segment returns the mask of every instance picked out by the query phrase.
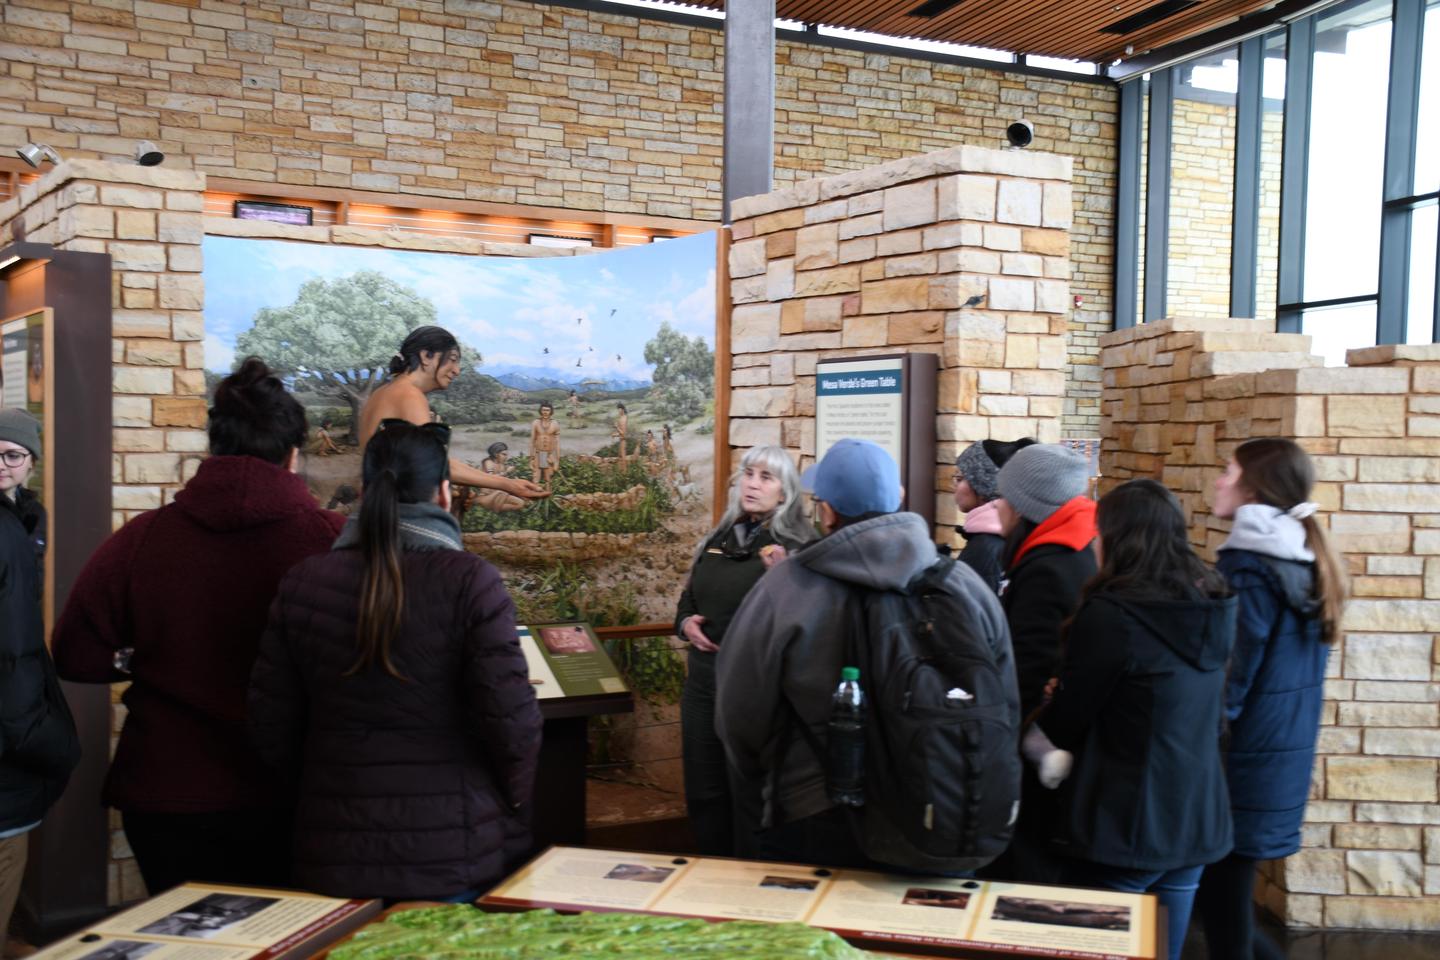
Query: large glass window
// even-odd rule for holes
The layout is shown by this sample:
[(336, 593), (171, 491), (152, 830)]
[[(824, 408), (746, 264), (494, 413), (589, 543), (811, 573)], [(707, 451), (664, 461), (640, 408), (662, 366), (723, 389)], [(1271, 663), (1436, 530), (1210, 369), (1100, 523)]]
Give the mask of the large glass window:
[(1257, 266), (1256, 275), (1256, 318), (1274, 322), (1277, 302), (1281, 183), (1286, 63), (1286, 36), (1281, 32), (1267, 38), (1262, 73), (1263, 90), (1261, 128), (1259, 139), (1260, 159), (1258, 194)]
[(1440, 190), (1440, 0), (1430, 0), (1425, 11), (1418, 108), (1414, 193), (1418, 195)]
[(1238, 71), (1238, 49), (1232, 47), (1176, 67), (1171, 132), (1167, 298), (1167, 311), (1171, 316), (1229, 317)]
[(1313, 62), (1304, 262), (1304, 301), (1310, 302), (1377, 293), (1379, 252), (1391, 27), (1391, 0), (1363, 0), (1326, 12), (1317, 19)]
[(1414, 209), (1411, 215), (1410, 260), (1408, 275), (1409, 282), (1406, 339), (1406, 343), (1431, 343), (1434, 336), (1434, 306), (1436, 291), (1437, 237), (1440, 233), (1440, 205), (1431, 203)]

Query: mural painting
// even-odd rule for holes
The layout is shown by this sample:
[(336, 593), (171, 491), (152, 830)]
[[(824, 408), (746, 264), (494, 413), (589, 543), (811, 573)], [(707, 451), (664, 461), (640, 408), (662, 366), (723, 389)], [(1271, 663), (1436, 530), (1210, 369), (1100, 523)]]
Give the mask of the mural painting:
[(358, 509), (360, 456), (351, 428), (405, 334), (419, 326), (437, 324), (453, 333), (462, 345), (462, 374), (448, 388), (428, 395), (435, 416), (452, 426), (451, 455), (485, 471), (532, 480), (551, 494), (533, 501), (469, 489), (457, 490), (456, 505), (467, 547), (495, 563), (505, 576), (525, 621), (586, 619), (598, 625), (669, 621), (696, 543), (712, 523), (715, 313), (715, 235), (701, 235), (599, 254), (550, 258), (497, 258), (222, 237), (205, 238), (206, 376), (212, 386), (248, 354), (258, 355), (279, 372), (306, 408), (313, 431), (301, 469), (319, 502), (347, 514)]

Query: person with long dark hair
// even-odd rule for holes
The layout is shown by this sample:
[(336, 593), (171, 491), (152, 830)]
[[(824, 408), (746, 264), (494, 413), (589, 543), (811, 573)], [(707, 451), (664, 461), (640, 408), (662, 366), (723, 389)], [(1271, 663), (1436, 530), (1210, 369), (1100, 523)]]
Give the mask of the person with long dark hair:
[(1061, 879), (1070, 885), (1155, 893), (1167, 911), (1168, 957), (1179, 960), (1196, 889), (1205, 865), (1221, 859), (1231, 847), (1231, 816), (1218, 740), (1225, 667), (1235, 635), (1235, 602), (1220, 576), (1205, 566), (1190, 545), (1183, 511), (1172, 494), (1153, 480), (1141, 479), (1117, 486), (1098, 503), (1101, 568), (1084, 589), (1082, 605), (1066, 629), (1064, 657), (1056, 690), (1043, 715), (1044, 726), (1057, 746), (1074, 754), (1074, 770), (1058, 790), (1058, 811), (1049, 840), (1064, 858)]
[[(459, 343), (449, 331), (437, 326), (420, 326), (410, 332), (388, 364), (388, 378), (367, 400), (360, 413), (357, 436), (363, 450), (384, 419), (402, 419), (418, 426), (434, 422), (436, 417), (429, 404), (428, 395), (449, 388), (462, 373), (462, 353)], [(477, 501), (484, 508), (499, 512), (524, 509), (527, 500), (550, 496), (549, 491), (529, 480), (486, 472), (457, 459), (450, 459), (450, 476), (455, 483), (482, 489)]]
[(1198, 902), (1211, 957), (1281, 957), (1283, 953), (1255, 929), (1253, 896), (1257, 861), (1285, 858), (1299, 849), (1323, 701), (1327, 657), (1338, 636), (1346, 589), (1342, 568), (1315, 516), (1317, 505), (1309, 500), (1316, 480), (1312, 460), (1294, 441), (1281, 438), (1257, 438), (1239, 445), (1215, 487), (1214, 516), (1234, 521), (1229, 537), (1219, 550), (1218, 566), (1239, 598), (1237, 637), (1224, 696), (1228, 733), (1226, 767), (1235, 831), (1234, 850), (1204, 872)]
[(283, 777), (300, 783), (294, 843), (294, 880), (308, 889), (334, 896), (418, 899), (472, 899), (511, 869), (530, 849), (529, 817), (542, 723), (516, 632), (514, 605), (493, 565), (463, 549), (459, 525), (450, 512), (448, 427), (383, 420), (364, 450), (362, 508), (347, 523), (332, 551), (299, 564), (281, 583), (253, 675), (249, 702), (251, 733), (261, 754)]
[(53, 650), (61, 676), (74, 682), (131, 682), (123, 697), (128, 712), (103, 792), (103, 802), (120, 810), (126, 834), (148, 889), (154, 893), (189, 880), (277, 885), (289, 882), (289, 835), (294, 795), (271, 777), (249, 741), (244, 724), (245, 694), (267, 614), (281, 576), (298, 561), (329, 549), (344, 519), (320, 508), (296, 470), (307, 433), (305, 410), (261, 360), (251, 357), (216, 386), (208, 424), (210, 455), (172, 503), (132, 519), (98, 548), (77, 580), (55, 630)]
[(816, 537), (813, 528), (804, 516), (800, 477), (787, 451), (777, 446), (757, 446), (746, 452), (732, 481), (728, 508), (718, 524), (699, 544), (677, 607), (676, 634), (689, 643), (687, 675), (681, 705), (683, 764), (687, 810), (700, 854), (726, 856), (736, 853), (733, 832), (734, 812), (724, 746), (715, 731), (716, 660), (732, 617), (766, 568), (766, 558), (795, 550)]

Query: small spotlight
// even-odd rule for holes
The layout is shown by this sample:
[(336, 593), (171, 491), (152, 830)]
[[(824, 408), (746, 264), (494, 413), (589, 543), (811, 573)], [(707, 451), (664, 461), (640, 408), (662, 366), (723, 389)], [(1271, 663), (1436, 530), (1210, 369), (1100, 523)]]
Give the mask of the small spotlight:
[(47, 145), (30, 143), (16, 150), (17, 155), (32, 167), (38, 168), (42, 162), (48, 161), (54, 164), (60, 163), (62, 158), (53, 148)]
[(1034, 138), (1034, 127), (1029, 121), (1020, 120), (1010, 124), (1007, 128), (1006, 133), (1007, 139), (1010, 145), (1015, 148), (1024, 148), (1031, 144)]
[(165, 156), (152, 141), (142, 140), (137, 143), (135, 156), (137, 164), (143, 166), (157, 166), (164, 162)]

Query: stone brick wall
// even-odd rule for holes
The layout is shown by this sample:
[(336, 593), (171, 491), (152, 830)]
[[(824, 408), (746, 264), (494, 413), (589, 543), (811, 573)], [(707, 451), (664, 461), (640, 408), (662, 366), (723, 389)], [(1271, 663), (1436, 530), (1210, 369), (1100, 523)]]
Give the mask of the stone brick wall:
[[(167, 165), (250, 181), (701, 219), (719, 217), (723, 75), (720, 31), (513, 0), (428, 0), (420, 3), (339, 1), (321, 7), (271, 0), (242, 4), (217, 0), (11, 0), (0, 24), (0, 142), (46, 141), (67, 155), (131, 158), (137, 138), (154, 139), (168, 156)], [(1072, 384), (1065, 401), (1067, 430), (1092, 436), (1098, 423), (1097, 336), (1110, 328), (1117, 92), (1110, 85), (783, 41), (777, 45), (777, 186), (960, 144), (1002, 144), (1007, 123), (1024, 116), (1036, 125), (1036, 148), (1074, 158), (1074, 290), (1085, 302), (1069, 319)]]
[(815, 456), (815, 366), (819, 359), (879, 352), (926, 351), (940, 356), (936, 520), (942, 531), (959, 520), (951, 492), (954, 459), (965, 445), (978, 439), (1036, 436), (1049, 442), (1060, 439), (1070, 267), (1068, 235), (1073, 213), (1070, 159), (1041, 153), (959, 147), (854, 173), (811, 181), (736, 203), (729, 259), (732, 355), (730, 441), (735, 452), (764, 442), (782, 444), (805, 465)]
[(1440, 446), (1440, 347), (1383, 347), (1351, 351), (1347, 368), (1323, 368), (1306, 336), (1269, 333), (1267, 320), (1170, 320), (1102, 337), (1105, 384), (1101, 463), (1103, 491), (1137, 475), (1159, 479), (1178, 495), (1189, 515), (1192, 540), (1212, 558), (1229, 525), (1210, 516), (1213, 483), (1237, 443), (1256, 436), (1292, 436), (1315, 457), (1322, 518), (1351, 575), (1353, 595), (1343, 621), (1344, 635), (1331, 652), (1315, 771), (1299, 854), (1265, 865), (1259, 895), (1266, 907), (1294, 927), (1440, 930), (1440, 696)]

